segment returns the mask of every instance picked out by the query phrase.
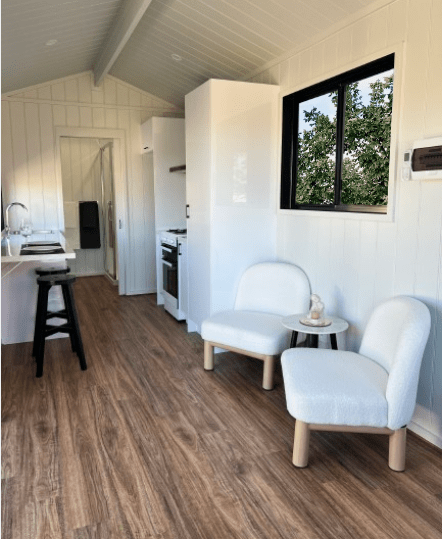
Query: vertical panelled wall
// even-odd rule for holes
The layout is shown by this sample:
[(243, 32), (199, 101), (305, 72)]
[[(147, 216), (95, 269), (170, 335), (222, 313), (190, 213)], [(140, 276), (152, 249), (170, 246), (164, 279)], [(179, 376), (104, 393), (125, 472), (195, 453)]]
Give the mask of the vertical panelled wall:
[[(385, 298), (401, 294), (409, 295), (422, 299), (431, 310), (432, 327), (422, 366), (418, 394), (418, 403), (411, 428), (432, 442), (442, 447), (442, 182), (401, 182), (399, 163), (395, 176), (396, 201), (394, 222), (345, 219), (338, 217), (279, 213), (277, 238), (279, 258), (298, 264), (307, 272), (312, 284), (312, 289), (323, 297), (328, 311), (346, 318), (351, 324), (346, 343), (348, 349), (357, 350), (369, 315), (375, 305)], [(403, 69), (395, 75), (402, 78), (402, 92), (395, 94), (394, 99), (400, 99), (400, 121), (397, 150), (399, 156), (414, 140), (442, 135), (442, 2), (438, 0), (398, 0), (366, 15), (252, 78), (256, 82), (280, 84), (283, 93), (296, 90), (346, 70), (356, 62), (363, 63), (379, 51), (380, 56), (390, 46), (405, 42)]]
[[(110, 76), (106, 77), (100, 88), (94, 88), (92, 73), (88, 72), (2, 96), (2, 183), (4, 202), (20, 201), (28, 207), (35, 228), (59, 229), (57, 211), (55, 131), (56, 126), (119, 129), (125, 130), (127, 164), (129, 232), (128, 293), (144, 293), (153, 291), (147, 288), (148, 266), (154, 263), (146, 250), (145, 219), (148, 202), (142, 165), (140, 125), (151, 116), (183, 116), (182, 111), (168, 103)], [(19, 218), (18, 212), (13, 211), (10, 216)]]

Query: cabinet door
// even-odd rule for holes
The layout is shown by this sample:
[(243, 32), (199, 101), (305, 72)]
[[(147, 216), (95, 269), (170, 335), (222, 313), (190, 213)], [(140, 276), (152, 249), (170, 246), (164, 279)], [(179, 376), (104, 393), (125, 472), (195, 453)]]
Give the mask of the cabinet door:
[(186, 193), (189, 216), (187, 220), (188, 278), (189, 301), (188, 310), (188, 331), (200, 331), (202, 321), (210, 315), (210, 181), (211, 167), (210, 134), (210, 103), (209, 84), (207, 82), (186, 96)]

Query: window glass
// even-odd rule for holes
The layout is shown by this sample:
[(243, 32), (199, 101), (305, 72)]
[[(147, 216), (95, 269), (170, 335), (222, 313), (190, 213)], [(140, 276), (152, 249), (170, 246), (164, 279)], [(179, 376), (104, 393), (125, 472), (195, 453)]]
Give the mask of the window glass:
[(313, 210), (387, 213), (393, 93), (394, 53), (289, 95), (283, 97), (283, 115), (280, 204), (282, 209), (309, 209)]
[(316, 97), (303, 102), (299, 103), (298, 134), (298, 150), (297, 171), (296, 204), (334, 204), (335, 167), (336, 151), (336, 119), (337, 91)]
[(345, 110), (344, 149), (342, 167), (342, 182), (341, 203), (347, 205), (387, 205), (388, 199), (388, 190), (390, 147), (392, 105), (393, 89), (393, 69), (384, 72), (347, 85), (345, 89)]

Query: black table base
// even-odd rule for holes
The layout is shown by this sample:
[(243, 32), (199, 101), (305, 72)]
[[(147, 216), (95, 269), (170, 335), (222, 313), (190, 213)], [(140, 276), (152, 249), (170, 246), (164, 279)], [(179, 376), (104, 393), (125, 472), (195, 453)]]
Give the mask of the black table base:
[[(318, 348), (318, 340), (319, 334), (307, 334), (307, 346), (311, 348)], [(329, 333), (330, 337), (331, 347), (334, 350), (338, 350), (336, 333)], [(295, 348), (297, 342), (298, 332), (293, 330), (291, 339), (290, 348)]]

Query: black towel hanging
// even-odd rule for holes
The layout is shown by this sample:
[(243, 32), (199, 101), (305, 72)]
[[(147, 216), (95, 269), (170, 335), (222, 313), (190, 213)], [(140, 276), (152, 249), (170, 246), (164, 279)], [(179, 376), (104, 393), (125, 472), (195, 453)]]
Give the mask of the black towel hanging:
[(80, 245), (81, 249), (99, 249), (101, 246), (99, 217), (99, 210), (97, 201), (79, 201), (79, 217), (80, 239)]

